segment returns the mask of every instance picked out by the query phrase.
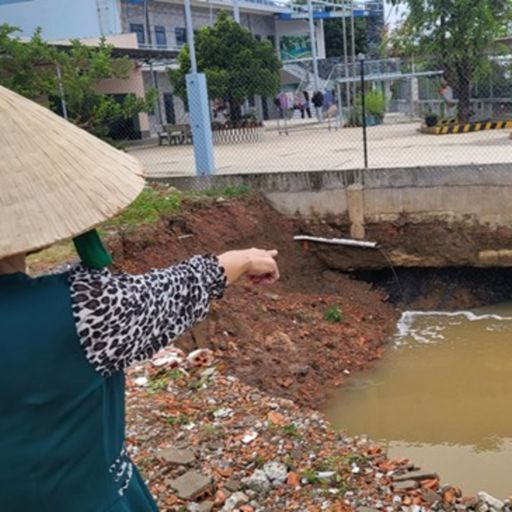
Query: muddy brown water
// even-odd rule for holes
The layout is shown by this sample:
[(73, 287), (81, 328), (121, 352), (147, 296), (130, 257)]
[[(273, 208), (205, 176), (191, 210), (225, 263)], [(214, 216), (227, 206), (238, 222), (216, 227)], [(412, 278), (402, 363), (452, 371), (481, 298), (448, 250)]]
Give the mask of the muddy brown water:
[(437, 471), (444, 483), (460, 486), (465, 494), (474, 494), (482, 489), (503, 499), (512, 495), (512, 368), (512, 302), (497, 306), (467, 312), (445, 313), (438, 312), (404, 313), (398, 325), (393, 346), (375, 368), (351, 377), (347, 386), (336, 391), (330, 398), (325, 411), (335, 427), (352, 435), (365, 434), (384, 443), (390, 457), (408, 457), (423, 469)]

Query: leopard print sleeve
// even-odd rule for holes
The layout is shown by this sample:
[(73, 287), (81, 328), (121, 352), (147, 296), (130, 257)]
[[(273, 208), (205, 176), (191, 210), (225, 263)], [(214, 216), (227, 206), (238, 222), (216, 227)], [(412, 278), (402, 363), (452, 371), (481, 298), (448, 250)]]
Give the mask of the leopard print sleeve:
[(92, 270), (80, 265), (74, 268), (69, 275), (73, 313), (81, 345), (83, 346), (88, 360), (102, 375), (107, 376), (128, 366), (133, 362), (148, 358), (182, 334), (190, 327), (205, 317), (208, 312), (211, 298), (221, 298), (226, 284), (226, 274), (215, 256), (195, 256), (189, 260), (165, 269), (151, 271), (142, 275), (113, 274), (106, 269)]

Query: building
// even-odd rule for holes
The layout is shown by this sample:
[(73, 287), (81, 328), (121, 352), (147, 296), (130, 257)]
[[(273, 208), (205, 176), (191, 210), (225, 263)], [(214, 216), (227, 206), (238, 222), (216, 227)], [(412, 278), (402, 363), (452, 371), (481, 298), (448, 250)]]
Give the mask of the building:
[[(186, 41), (185, 19), (183, 0), (0, 0), (0, 17), (2, 21), (20, 28), (22, 36), (29, 37), (39, 26), (45, 39), (53, 43), (65, 44), (71, 39), (81, 39), (87, 44), (96, 44), (100, 37), (104, 37), (117, 48), (133, 50), (134, 71), (129, 80), (105, 80), (97, 86), (105, 93), (119, 95), (131, 93), (142, 95), (151, 88), (158, 88), (159, 100), (153, 115), (141, 114), (131, 130), (143, 138), (157, 133), (160, 125), (184, 122), (187, 116), (183, 102), (173, 94), (167, 71), (175, 62), (175, 57)], [(270, 41), (283, 62), (282, 83), (284, 88), (293, 89), (305, 84), (312, 87), (311, 72), (306, 70), (304, 64), (312, 60), (312, 53), (307, 8), (279, 0), (238, 0), (241, 25), (247, 28), (257, 39)], [(192, 16), (194, 28), (214, 24), (220, 10), (233, 11), (233, 0), (192, 0)], [(348, 15), (347, 7), (343, 12), (339, 3), (327, 9), (316, 7), (314, 13), (315, 36), (317, 56), (320, 60), (325, 58), (323, 19)], [(254, 108), (262, 119), (273, 117), (273, 102), (267, 98), (251, 98), (247, 108)], [(353, 11), (355, 16), (364, 16), (368, 14), (361, 2), (357, 2), (358, 8)], [(144, 59), (134, 50), (145, 50)]]

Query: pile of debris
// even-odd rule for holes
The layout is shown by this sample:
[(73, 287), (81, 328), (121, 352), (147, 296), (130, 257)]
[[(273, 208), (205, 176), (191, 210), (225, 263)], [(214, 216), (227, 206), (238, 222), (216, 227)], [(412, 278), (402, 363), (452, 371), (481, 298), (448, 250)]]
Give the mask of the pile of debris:
[(300, 408), (290, 400), (272, 397), (225, 374), (222, 364), (213, 364), (210, 351), (198, 350), (187, 358), (181, 353), (169, 349), (153, 361), (138, 366), (131, 371), (127, 380), (128, 408), (128, 441), (132, 455), (157, 500), (162, 512), (239, 511), (244, 512), (297, 511), (370, 511), (474, 510), (485, 512), (508, 509), (508, 504), (483, 493), (477, 497), (463, 497), (459, 488), (442, 486), (436, 473), (422, 471), (408, 460), (389, 460), (381, 447), (364, 437), (351, 438), (334, 432), (320, 412)]

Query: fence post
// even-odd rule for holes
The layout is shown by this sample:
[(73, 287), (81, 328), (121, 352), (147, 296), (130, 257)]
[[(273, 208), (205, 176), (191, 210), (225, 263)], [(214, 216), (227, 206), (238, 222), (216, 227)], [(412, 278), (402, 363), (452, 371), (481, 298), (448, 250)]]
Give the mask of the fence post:
[(190, 114), (190, 122), (192, 133), (197, 175), (202, 176), (209, 175), (213, 173), (215, 169), (213, 150), (212, 131), (206, 81), (205, 74), (197, 72), (197, 63), (195, 51), (193, 26), (190, 0), (184, 0), (187, 35), (187, 40), (190, 52), (191, 68), (191, 73), (186, 75), (187, 96)]
[(360, 68), (361, 87), (362, 107), (362, 116), (363, 138), (364, 160), (364, 167), (368, 169), (368, 160), (367, 141), (366, 116), (365, 93), (365, 81), (364, 70), (365, 58), (364, 54), (359, 54)]
[(187, 94), (189, 108), (196, 168), (196, 173), (200, 176), (210, 175), (214, 172), (215, 168), (211, 125), (207, 92), (206, 78), (203, 73), (190, 73), (186, 76)]

